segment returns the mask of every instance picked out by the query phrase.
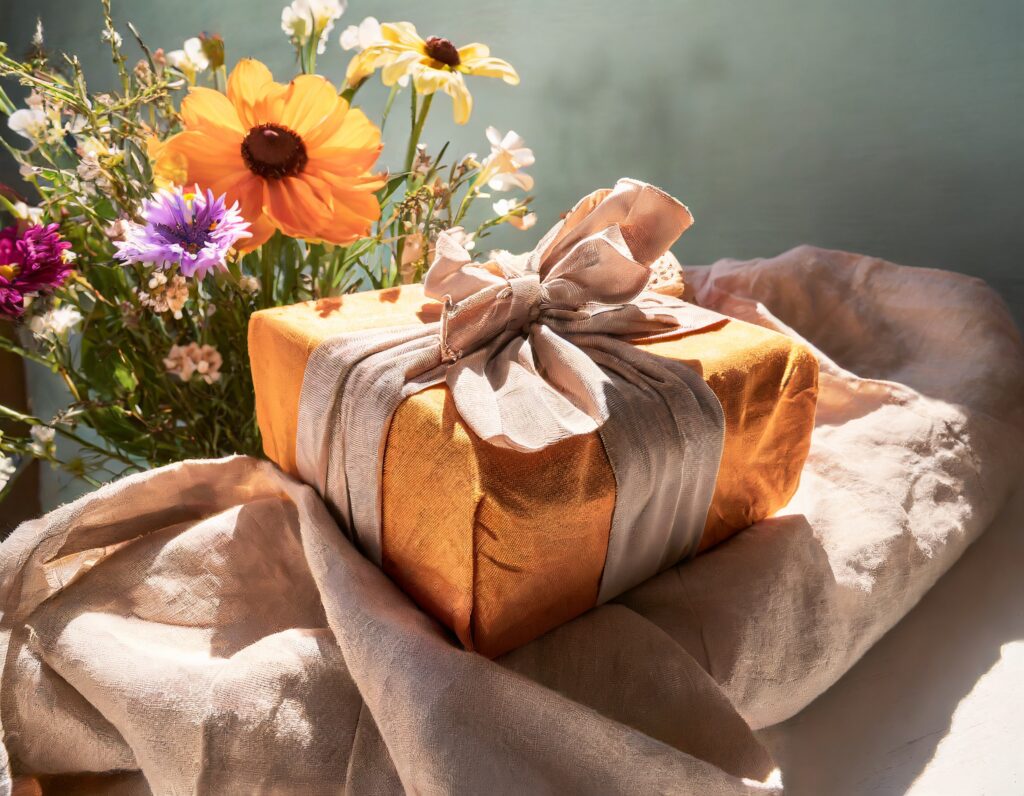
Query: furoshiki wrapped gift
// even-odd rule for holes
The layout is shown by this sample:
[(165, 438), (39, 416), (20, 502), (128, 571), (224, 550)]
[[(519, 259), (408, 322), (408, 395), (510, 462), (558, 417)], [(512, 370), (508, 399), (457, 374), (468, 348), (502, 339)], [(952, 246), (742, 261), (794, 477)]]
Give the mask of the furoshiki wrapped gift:
[(476, 264), (455, 240), (442, 233), (425, 283), (265, 310), (250, 320), (249, 346), (260, 427), (267, 456), (323, 494), (355, 544), (468, 648), (492, 657), (519, 646), (780, 509), (794, 493), (809, 446), (817, 393), (817, 360), (807, 348), (784, 336), (648, 290), (652, 267), (693, 220), (688, 210), (671, 196), (636, 180), (620, 180), (616, 187), (586, 196), (528, 255)]

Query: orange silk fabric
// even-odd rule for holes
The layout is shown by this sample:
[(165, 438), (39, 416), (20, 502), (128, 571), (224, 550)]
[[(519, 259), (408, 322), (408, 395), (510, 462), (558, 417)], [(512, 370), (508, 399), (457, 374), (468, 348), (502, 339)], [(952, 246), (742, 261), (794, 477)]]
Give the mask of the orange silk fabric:
[[(596, 602), (615, 502), (615, 480), (598, 434), (572, 438), (540, 452), (521, 453), (483, 443), (460, 421), (445, 385), (439, 385), (406, 399), (395, 414), (386, 444), (382, 489), (383, 568), (421, 607), (453, 631), (465, 646), (492, 657), (519, 646), (591, 608)], [(683, 361), (701, 373), (724, 407), (726, 427), (722, 464), (700, 547), (702, 551), (781, 508), (795, 491), (810, 442), (817, 391), (817, 361), (806, 348), (781, 335), (734, 319), (709, 329), (642, 345), (653, 353)], [(265, 310), (251, 317), (249, 344), (259, 423), (267, 456), (295, 476), (295, 438), (303, 373), (310, 353), (326, 338), (347, 331), (430, 322), (438, 318), (437, 304), (425, 301), (419, 285)]]

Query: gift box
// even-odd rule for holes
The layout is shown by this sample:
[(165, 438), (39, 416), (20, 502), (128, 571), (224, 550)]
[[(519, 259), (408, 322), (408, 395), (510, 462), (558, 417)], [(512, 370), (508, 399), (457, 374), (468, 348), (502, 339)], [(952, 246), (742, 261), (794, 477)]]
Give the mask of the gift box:
[[(666, 333), (634, 333), (627, 345), (691, 373), (721, 408), (704, 411), (721, 425), (717, 451), (699, 453), (712, 464), (707, 503), (698, 507), (696, 536), (682, 547), (668, 545), (651, 556), (621, 521), (621, 509), (638, 489), (648, 488), (647, 502), (662, 500), (660, 481), (677, 478), (681, 496), (699, 490), (699, 472), (686, 465), (682, 477), (657, 466), (626, 476), (612, 449), (618, 444), (603, 423), (539, 447), (510, 443), (499, 434), (483, 439), (460, 412), (456, 394), (467, 377), (486, 372), (469, 364), (458, 379), (432, 383), (397, 397), (383, 428), (380, 452), (345, 468), (336, 463), (347, 448), (359, 445), (360, 411), (372, 426), (376, 402), (361, 398), (349, 408), (332, 402), (331, 391), (357, 390), (350, 382), (315, 390), (332, 361), (320, 353), (331, 342), (356, 337), (373, 340), (377, 330), (402, 330), (403, 341), (429, 328), (429, 341), (440, 323), (442, 366), (458, 329), (445, 340), (445, 316), (453, 303), (431, 300), (420, 284), (263, 310), (251, 317), (249, 345), (259, 424), (266, 454), (284, 470), (313, 484), (326, 495), (339, 480), (379, 479), (376, 496), (377, 537), (361, 537), (352, 526), (360, 524), (359, 511), (336, 494), (331, 502), (354, 540), (426, 611), (453, 632), (465, 647), (493, 657), (525, 643), (684, 557), (705, 550), (781, 508), (795, 492), (809, 446), (817, 392), (818, 362), (807, 348), (780, 334), (733, 319), (713, 315)], [(307, 426), (330, 414), (347, 415), (348, 435), (313, 447), (302, 442)], [(499, 274), (495, 301), (513, 302), (525, 279)], [(612, 553), (619, 559), (647, 556), (648, 561), (609, 582)], [(516, 380), (507, 367), (490, 380), (497, 395)], [(483, 278), (466, 256), (446, 272)], [(645, 409), (625, 436), (643, 435), (649, 412)], [(648, 268), (667, 246), (658, 244), (645, 254)], [(637, 233), (622, 223), (614, 234), (633, 240)], [(583, 208), (590, 214), (607, 194)], [(553, 252), (551, 239), (537, 248)], [(593, 242), (593, 229), (578, 239)], [(595, 261), (589, 248), (585, 263)]]

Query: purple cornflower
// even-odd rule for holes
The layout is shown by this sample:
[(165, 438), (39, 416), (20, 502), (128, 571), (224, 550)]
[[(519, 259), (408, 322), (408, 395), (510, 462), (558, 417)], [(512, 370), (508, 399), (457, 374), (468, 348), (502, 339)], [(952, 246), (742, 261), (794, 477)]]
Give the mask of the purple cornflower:
[(57, 223), (45, 226), (35, 225), (29, 226), (19, 233), (18, 226), (9, 226), (0, 231), (0, 315), (13, 319), (21, 316), (24, 311), (24, 299), (27, 294), (48, 292), (61, 285), (73, 267), (65, 259), (64, 253), (72, 244), (60, 239)]
[(180, 189), (161, 191), (143, 204), (144, 224), (131, 224), (123, 241), (116, 242), (117, 258), (127, 263), (136, 262), (148, 263), (165, 268), (177, 264), (182, 275), (202, 279), (210, 269), (224, 268), (227, 254), (239, 239), (250, 237), (248, 222), (242, 220), (237, 203), (227, 208), (223, 196), (215, 199), (210, 189), (204, 195), (197, 187), (195, 193), (185, 193)]

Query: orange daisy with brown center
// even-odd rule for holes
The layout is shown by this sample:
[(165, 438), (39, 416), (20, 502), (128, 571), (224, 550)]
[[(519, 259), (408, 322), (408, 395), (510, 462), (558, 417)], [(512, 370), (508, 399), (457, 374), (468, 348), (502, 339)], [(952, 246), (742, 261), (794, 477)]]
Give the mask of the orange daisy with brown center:
[(251, 223), (252, 237), (243, 243), (246, 251), (261, 245), (278, 229), (292, 237), (344, 245), (366, 236), (381, 213), (375, 193), (385, 181), (370, 171), (382, 148), (379, 129), (358, 109), (352, 109), (329, 82), (320, 76), (302, 75), (286, 85), (275, 82), (265, 64), (246, 58), (235, 67), (228, 80), (227, 95), (209, 88), (193, 87), (181, 105), (183, 131), (171, 137), (159, 148), (154, 169), (158, 177), (168, 177), (227, 196), (229, 202), (239, 201), (242, 216)]

